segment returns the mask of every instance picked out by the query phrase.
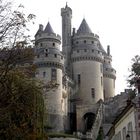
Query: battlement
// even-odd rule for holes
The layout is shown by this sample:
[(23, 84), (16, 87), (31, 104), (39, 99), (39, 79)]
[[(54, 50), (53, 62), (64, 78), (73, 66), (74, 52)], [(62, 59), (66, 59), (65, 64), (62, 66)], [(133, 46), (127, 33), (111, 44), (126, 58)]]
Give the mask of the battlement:
[(42, 32), (42, 33), (36, 35), (35, 40), (36, 38), (36, 41), (44, 39), (53, 39), (57, 41), (61, 42), (61, 36), (57, 34), (53, 33), (49, 34), (51, 33), (46, 33)]
[(73, 36), (73, 40), (81, 38), (89, 38), (93, 39), (93, 38), (98, 40), (99, 38), (100, 37), (96, 34), (92, 33), (87, 33), (81, 34), (75, 33), (74, 38)]
[(81, 49), (83, 48), (75, 50), (74, 50), (71, 56), (73, 62), (78, 61), (82, 61), (86, 60), (95, 61), (102, 62), (103, 64), (103, 55), (101, 51), (93, 49)]
[(103, 72), (104, 77), (108, 77), (111, 78), (116, 79), (116, 70), (112, 68), (105, 68), (104, 67)]
[(62, 8), (61, 9), (61, 16), (66, 15), (69, 11), (72, 16), (72, 9), (71, 8), (67, 6), (68, 7)]
[(63, 65), (64, 65), (64, 58), (63, 57), (59, 55), (56, 57), (56, 55), (50, 54), (49, 53), (47, 57), (44, 56), (46, 55), (40, 55), (38, 59), (38, 56), (35, 57), (35, 61), (33, 62), (38, 63), (51, 62), (51, 63), (54, 62), (59, 63)]

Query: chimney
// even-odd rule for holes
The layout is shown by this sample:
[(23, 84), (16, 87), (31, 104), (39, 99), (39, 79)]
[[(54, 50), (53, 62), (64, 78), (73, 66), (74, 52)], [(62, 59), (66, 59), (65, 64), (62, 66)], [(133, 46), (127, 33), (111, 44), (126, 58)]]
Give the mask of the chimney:
[(39, 30), (42, 31), (43, 31), (43, 25), (41, 24), (39, 24)]
[(75, 28), (73, 28), (73, 32), (72, 34), (74, 37), (75, 33)]
[(110, 46), (108, 44), (107, 49), (107, 53), (109, 57), (110, 54)]

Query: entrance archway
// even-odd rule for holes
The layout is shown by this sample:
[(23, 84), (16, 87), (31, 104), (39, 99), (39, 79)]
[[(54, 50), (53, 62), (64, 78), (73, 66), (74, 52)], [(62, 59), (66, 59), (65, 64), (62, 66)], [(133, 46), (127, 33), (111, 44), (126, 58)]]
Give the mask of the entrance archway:
[(85, 130), (85, 132), (91, 130), (92, 127), (95, 120), (95, 114), (91, 112), (89, 112), (85, 114), (83, 118), (84, 118)]

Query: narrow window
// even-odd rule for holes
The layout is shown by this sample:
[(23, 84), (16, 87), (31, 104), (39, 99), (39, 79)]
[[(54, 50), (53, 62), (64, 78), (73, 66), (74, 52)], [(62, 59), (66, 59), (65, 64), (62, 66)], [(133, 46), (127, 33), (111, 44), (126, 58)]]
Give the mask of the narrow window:
[(46, 52), (46, 57), (48, 57), (48, 54)]
[(103, 73), (103, 66), (104, 65), (100, 64), (100, 72)]
[(43, 77), (46, 77), (46, 72), (43, 72)]
[(91, 94), (92, 98), (95, 98), (95, 89), (93, 88), (91, 88)]
[(103, 84), (103, 80), (101, 75), (101, 87)]
[(78, 85), (82, 84), (81, 83), (81, 75), (79, 73), (77, 76)]
[(40, 44), (41, 48), (43, 45), (41, 42)]
[(92, 51), (93, 52), (94, 52), (93, 48)]
[(94, 44), (94, 41), (92, 41), (92, 44)]
[(126, 135), (127, 135), (126, 131), (126, 127), (124, 127), (122, 131), (123, 140), (126, 140)]
[(86, 43), (86, 40), (84, 40), (84, 43)]
[(79, 50), (77, 50), (77, 53), (79, 53)]
[[(128, 132), (130, 136), (130, 139), (133, 140), (133, 132), (132, 134), (133, 131), (132, 122), (129, 122), (127, 126), (128, 128)], [(139, 126), (140, 128), (140, 124), (139, 122)]]
[(55, 46), (55, 43), (53, 43), (53, 46)]
[(52, 82), (54, 79), (55, 81), (57, 77), (57, 73), (56, 69), (52, 69), (51, 74), (51, 78)]
[(54, 54), (54, 57), (57, 58), (57, 54)]

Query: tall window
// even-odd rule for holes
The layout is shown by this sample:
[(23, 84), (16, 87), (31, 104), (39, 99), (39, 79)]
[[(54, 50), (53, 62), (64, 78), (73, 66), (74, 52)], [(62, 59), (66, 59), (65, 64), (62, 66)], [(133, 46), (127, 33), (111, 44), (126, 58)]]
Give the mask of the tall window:
[(103, 79), (101, 75), (101, 87), (103, 84)]
[(77, 76), (78, 85), (82, 84), (81, 83), (81, 75), (79, 73)]
[(119, 140), (121, 140), (121, 132), (119, 131), (117, 135), (118, 139)]
[(103, 73), (103, 64), (100, 64), (100, 72)]
[(122, 131), (123, 140), (126, 140), (126, 135), (127, 135), (126, 131), (126, 127), (124, 127)]
[(128, 132), (130, 136), (130, 139), (133, 140), (133, 131), (132, 122), (129, 122), (128, 125)]
[(92, 98), (95, 98), (95, 88), (91, 88), (91, 94)]
[(51, 80), (57, 80), (57, 73), (56, 69), (53, 68), (51, 71)]

